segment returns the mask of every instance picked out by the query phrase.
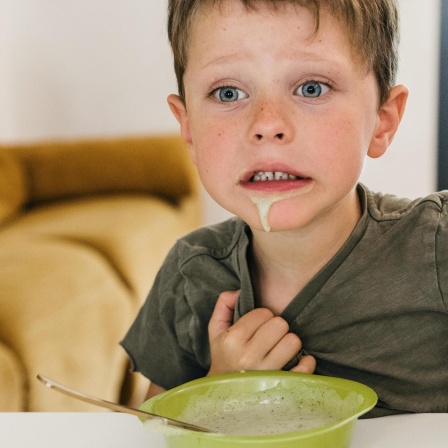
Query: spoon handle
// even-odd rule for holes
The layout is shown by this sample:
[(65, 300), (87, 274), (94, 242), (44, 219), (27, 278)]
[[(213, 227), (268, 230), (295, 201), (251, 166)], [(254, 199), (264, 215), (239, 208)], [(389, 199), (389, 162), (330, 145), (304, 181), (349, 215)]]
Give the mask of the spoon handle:
[(50, 388), (69, 396), (91, 404), (119, 412), (131, 414), (145, 419), (156, 418), (162, 419), (165, 424), (200, 432), (214, 432), (210, 430), (199, 426), (169, 418), (130, 407), (91, 396), (68, 387), (54, 381), (42, 375), (38, 374), (37, 379)]

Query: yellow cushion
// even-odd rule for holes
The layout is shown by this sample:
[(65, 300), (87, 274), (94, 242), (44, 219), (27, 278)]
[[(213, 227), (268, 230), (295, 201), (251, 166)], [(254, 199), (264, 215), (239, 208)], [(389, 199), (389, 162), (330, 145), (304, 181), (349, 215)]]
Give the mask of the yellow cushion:
[[(90, 249), (92, 256), (102, 256), (118, 272), (121, 278), (136, 298), (138, 307), (146, 297), (154, 277), (175, 240), (200, 224), (199, 215), (196, 223), (192, 223), (191, 210), (172, 205), (155, 196), (135, 195), (116, 195), (107, 197), (81, 198), (75, 200), (52, 203), (33, 209), (18, 219), (11, 228), (3, 232), (3, 236), (15, 236), (19, 242), (25, 235), (36, 240), (46, 241), (45, 245), (49, 246), (56, 241), (65, 241)], [(1, 246), (5, 249), (10, 246), (0, 234), (0, 258), (2, 253)]]
[[(72, 386), (114, 401), (119, 400), (128, 360), (119, 343), (125, 334), (144, 300), (164, 257), (178, 237), (191, 230), (187, 210), (168, 203), (158, 198), (144, 195), (117, 195), (108, 197), (83, 198), (43, 205), (30, 210), (0, 232), (0, 281), (1, 289), (0, 312), (0, 339), (13, 348), (26, 368), (29, 387), (27, 405), (28, 411), (98, 411), (95, 407), (47, 390), (35, 378), (38, 373), (53, 377)], [(4, 389), (0, 383), (0, 396)]]
[[(61, 239), (22, 237), (21, 241), (13, 241), (12, 234), (9, 243), (3, 237), (0, 241), (3, 248), (0, 252), (0, 283), (2, 287), (2, 297), (0, 301), (0, 339), (13, 349), (26, 368), (28, 389), (27, 411), (97, 411), (96, 407), (50, 391), (35, 379), (38, 373), (54, 378), (90, 393), (99, 395), (109, 400), (118, 400), (127, 360), (118, 343), (130, 324), (133, 313), (126, 286), (106, 258), (93, 256), (90, 247)], [(0, 385), (0, 395), (3, 395), (3, 385)], [(92, 389), (86, 390), (89, 383)]]
[(6, 345), (0, 341), (0, 385), (1, 389), (0, 398), (0, 412), (10, 412), (25, 411), (26, 379), (23, 368), (16, 354)]

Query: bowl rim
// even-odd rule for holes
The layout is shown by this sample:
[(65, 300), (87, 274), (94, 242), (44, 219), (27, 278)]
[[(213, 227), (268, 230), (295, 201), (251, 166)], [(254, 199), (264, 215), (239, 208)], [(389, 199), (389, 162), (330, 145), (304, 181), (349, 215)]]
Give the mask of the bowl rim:
[(301, 378), (307, 383), (318, 383), (331, 386), (336, 383), (338, 388), (350, 391), (354, 390), (363, 396), (364, 401), (359, 407), (358, 411), (344, 419), (315, 428), (277, 434), (259, 435), (228, 435), (216, 433), (204, 433), (183, 429), (173, 428), (173, 433), (203, 437), (224, 438), (230, 442), (233, 440), (262, 441), (286, 441), (292, 439), (298, 440), (308, 438), (316, 435), (316, 430), (321, 434), (333, 431), (354, 421), (364, 414), (371, 410), (377, 403), (378, 397), (376, 393), (373, 389), (366, 385), (353, 380), (343, 378), (321, 375), (286, 371), (266, 370), (260, 371), (246, 371), (226, 373), (199, 378), (177, 386), (151, 398), (142, 403), (139, 409), (151, 412), (158, 402), (192, 387), (201, 386), (205, 384), (212, 384), (234, 381), (235, 379), (243, 381), (246, 378), (260, 378), (279, 379), (279, 383), (284, 378), (295, 376)]

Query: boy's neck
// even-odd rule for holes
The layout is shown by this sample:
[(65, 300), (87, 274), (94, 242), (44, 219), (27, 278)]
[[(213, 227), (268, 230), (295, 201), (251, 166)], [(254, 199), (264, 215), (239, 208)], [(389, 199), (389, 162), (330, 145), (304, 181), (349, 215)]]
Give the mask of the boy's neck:
[(306, 285), (336, 254), (347, 240), (361, 217), (361, 208), (357, 192), (354, 191), (350, 214), (339, 211), (318, 222), (315, 226), (305, 229), (286, 232), (273, 232), (268, 234), (258, 231), (254, 231), (251, 248), (251, 255), (249, 261), (254, 292), (258, 306), (270, 308), (274, 313), (279, 314)]

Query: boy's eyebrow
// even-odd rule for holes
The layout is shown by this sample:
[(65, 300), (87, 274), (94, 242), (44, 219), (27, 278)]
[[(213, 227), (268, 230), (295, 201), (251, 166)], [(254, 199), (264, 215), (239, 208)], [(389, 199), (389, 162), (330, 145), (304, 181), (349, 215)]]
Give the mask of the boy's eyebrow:
[[(346, 66), (346, 61), (338, 61), (338, 58), (333, 55), (329, 55), (334, 57), (332, 57), (329, 59), (313, 52), (301, 52), (301, 55), (291, 55), (291, 59), (296, 59), (297, 61), (319, 63), (331, 64), (333, 66)], [(200, 65), (199, 70), (205, 69), (211, 66), (222, 66), (227, 65), (231, 62), (237, 62), (242, 60), (244, 61), (250, 59), (244, 53), (234, 52), (236, 53), (231, 53), (214, 58), (202, 65)]]
[(242, 60), (246, 59), (246, 57), (238, 53), (230, 53), (232, 54), (223, 55), (213, 59), (209, 61), (205, 64), (201, 65), (201, 69), (207, 68), (208, 66), (215, 65), (223, 65), (228, 64), (229, 60), (234, 61)]

